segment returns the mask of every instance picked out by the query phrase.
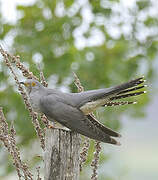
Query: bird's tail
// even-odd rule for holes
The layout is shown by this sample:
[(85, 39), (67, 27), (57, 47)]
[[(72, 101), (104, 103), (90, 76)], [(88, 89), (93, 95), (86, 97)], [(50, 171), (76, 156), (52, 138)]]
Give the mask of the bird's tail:
[[(123, 101), (113, 102), (113, 100), (118, 100), (123, 99), (129, 97), (136, 96), (146, 93), (146, 91), (143, 91), (141, 89), (143, 89), (143, 88), (148, 86), (146, 85), (140, 85), (142, 84), (147, 80), (143, 80), (143, 77), (136, 79), (128, 82), (128, 83), (123, 84), (119, 86), (114, 87), (114, 90), (111, 91), (111, 94), (115, 93), (114, 94), (113, 96), (108, 99), (110, 100), (103, 105), (106, 106), (112, 106), (123, 105), (130, 104), (134, 104), (138, 103), (134, 101), (135, 102), (129, 101)], [(136, 91), (139, 90), (141, 90), (142, 91)]]
[(85, 114), (89, 121), (86, 121), (97, 131), (94, 131), (98, 133), (89, 134), (91, 133), (85, 132), (79, 132), (82, 134), (99, 141), (112, 144), (118, 145), (121, 143), (117, 142), (114, 138), (111, 137), (118, 137), (122, 136), (118, 133), (109, 128), (108, 128), (96, 120), (90, 113), (98, 107), (98, 106), (103, 105), (108, 106), (119, 105), (130, 104), (134, 104), (135, 102), (124, 101), (114, 102), (112, 101), (115, 100), (119, 100), (128, 97), (136, 96), (142, 94), (146, 92), (147, 91), (137, 91), (145, 87), (147, 86), (145, 85), (141, 85), (145, 82), (144, 77), (141, 77), (134, 80), (130, 81), (126, 83), (121, 84), (121, 85), (106, 89), (97, 90), (89, 92), (90, 94), (87, 99), (88, 99), (86, 103), (84, 103), (84, 105), (80, 107), (80, 110)]
[(140, 85), (143, 84), (145, 82), (144, 77), (139, 77), (141, 78), (138, 78), (134, 80), (132, 80), (126, 83), (121, 84), (121, 85), (106, 89), (106, 91), (104, 93), (100, 94), (97, 95), (99, 96), (94, 97), (98, 99), (110, 97), (109, 100), (113, 100), (120, 99), (128, 97), (135, 96), (145, 93), (147, 92), (145, 91), (139, 91), (135, 92), (135, 91), (143, 88), (147, 86), (145, 85)]
[(142, 84), (145, 82), (144, 77), (141, 77), (134, 80), (132, 80), (126, 83), (120, 84), (122, 85), (112, 87), (110, 88), (97, 90), (89, 92), (89, 96), (87, 96), (86, 101), (83, 101), (83, 102), (80, 107), (80, 108), (84, 114), (88, 114), (92, 112), (97, 108), (100, 106), (112, 106), (130, 104), (134, 104), (137, 102), (131, 102), (126, 101), (118, 102), (113, 102), (114, 100), (118, 100), (129, 97), (140, 95), (144, 93), (146, 93), (146, 91), (144, 91), (141, 89), (147, 86)]

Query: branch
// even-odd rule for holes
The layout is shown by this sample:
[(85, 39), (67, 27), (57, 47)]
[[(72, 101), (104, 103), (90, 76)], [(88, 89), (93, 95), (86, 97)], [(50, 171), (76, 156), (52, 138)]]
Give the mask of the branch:
[(93, 172), (91, 176), (91, 180), (97, 180), (98, 179), (98, 175), (97, 171), (99, 164), (99, 157), (101, 150), (101, 143), (97, 141), (95, 143), (95, 149), (96, 149), (94, 153), (94, 158), (91, 163), (92, 170)]
[(29, 101), (29, 99), (18, 79), (15, 73), (9, 60), (10, 57), (11, 61), (11, 62), (16, 63), (16, 65), (22, 72), (25, 77), (30, 78), (30, 77), (33, 78), (38, 79), (32, 74), (34, 73), (29, 72), (29, 70), (24, 67), (20, 62), (19, 55), (18, 58), (15, 56), (11, 56), (10, 54), (3, 50), (1, 46), (0, 47), (0, 52), (4, 58), (4, 60), (7, 66), (10, 70), (13, 76), (18, 87), (18, 89), (23, 98), (25, 105), (29, 112), (31, 117), (32, 117), (32, 122), (36, 131), (37, 134), (40, 140), (41, 146), (43, 150), (45, 147), (43, 131), (40, 126), (38, 119), (38, 114), (35, 112), (33, 110)]
[(9, 131), (8, 125), (7, 123), (3, 113), (2, 107), (0, 107), (0, 139), (3, 143), (4, 145), (7, 149), (9, 153), (13, 159), (14, 163), (12, 164), (14, 165), (18, 175), (19, 179), (20, 180), (22, 179), (20, 178), (24, 176), (21, 174), (21, 170), (22, 171), (26, 180), (30, 179), (33, 180), (33, 176), (29, 170), (27, 165), (21, 161), (20, 154), (20, 153), (17, 147), (15, 139), (15, 135), (16, 135), (14, 127), (12, 126), (10, 130), (10, 134)]

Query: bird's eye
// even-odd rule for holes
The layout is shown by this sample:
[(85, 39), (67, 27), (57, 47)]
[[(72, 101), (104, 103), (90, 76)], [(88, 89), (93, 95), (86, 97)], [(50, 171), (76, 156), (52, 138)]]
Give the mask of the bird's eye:
[(36, 84), (35, 82), (32, 82), (32, 83), (33, 88)]
[(27, 87), (29, 87), (29, 83), (25, 83), (23, 84)]

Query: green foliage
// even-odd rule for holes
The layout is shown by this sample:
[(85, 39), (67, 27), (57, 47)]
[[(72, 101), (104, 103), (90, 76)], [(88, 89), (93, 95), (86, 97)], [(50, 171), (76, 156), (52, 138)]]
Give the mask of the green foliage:
[(139, 8), (139, 10), (141, 10), (149, 7), (150, 5), (150, 1), (146, 0), (141, 0), (137, 2), (137, 4)]
[[(89, 23), (89, 27), (83, 32), (82, 36), (87, 42), (91, 35), (93, 28), (97, 28), (103, 33), (106, 40), (102, 43), (97, 45), (88, 45), (78, 49), (75, 43), (77, 35), (75, 33), (76, 29), (81, 26), (87, 15), (83, 16), (82, 11), (85, 5), (79, 4), (76, 5), (76, 1), (68, 0), (64, 1), (64, 12), (57, 13), (57, 5), (59, 5), (59, 1), (43, 1), (37, 0), (36, 3), (30, 6), (18, 6), (17, 10), (22, 12), (23, 15), (14, 26), (7, 23), (3, 23), (0, 15), (0, 23), (2, 30), (0, 30), (0, 38), (3, 40), (11, 29), (18, 32), (14, 39), (13, 48), (15, 54), (19, 54), (23, 62), (28, 62), (30, 66), (30, 70), (37, 75), (39, 74), (35, 64), (33, 62), (33, 56), (37, 53), (41, 55), (44, 66), (43, 72), (48, 80), (51, 75), (59, 75), (55, 86), (64, 85), (65, 78), (72, 76), (71, 72), (75, 71), (78, 75), (82, 83), (86, 90), (112, 86), (137, 77), (143, 74), (148, 78), (154, 78), (154, 73), (152, 63), (154, 61), (158, 47), (158, 43), (155, 39), (156, 34), (150, 34), (150, 36), (145, 38), (145, 42), (140, 42), (135, 33), (136, 25), (137, 24), (123, 21), (119, 23), (117, 22), (111, 22), (111, 18), (117, 14), (114, 11), (112, 2), (122, 6), (118, 1), (109, 1), (108, 4), (112, 4), (106, 7), (105, 2), (97, 0), (93, 1), (89, 1), (90, 8), (93, 15), (92, 21), (84, 25), (85, 27)], [(19, 146), (24, 147), (28, 145), (36, 136), (31, 121), (20, 97), (17, 92), (13, 91), (13, 85), (11, 85), (7, 71), (7, 69), (4, 64), (0, 60), (0, 87), (4, 83), (6, 87), (2, 92), (0, 89), (0, 105), (4, 107), (4, 111), (8, 121), (14, 120), (17, 134), (20, 137)], [(110, 127), (117, 130), (121, 128), (120, 118), (123, 113), (127, 113), (133, 117), (140, 117), (144, 116), (144, 111), (143, 107), (147, 104), (150, 99), (147, 95), (137, 98), (140, 103), (135, 106), (130, 106), (116, 107), (114, 112), (112, 107), (100, 110), (99, 111), (99, 119), (104, 123)], [(109, 28), (115, 24), (119, 29), (122, 36), (115, 38), (109, 33)], [(157, 23), (157, 17), (148, 17), (144, 23), (149, 29), (158, 24)], [(151, 5), (151, 3), (147, 1), (140, 1), (136, 3), (140, 12)], [(122, 24), (131, 25), (132, 31), (130, 35), (126, 36), (122, 31), (120, 27)], [(146, 71), (140, 73), (140, 62), (143, 57), (146, 64)], [(92, 142), (87, 163), (88, 166), (93, 156), (93, 147)], [(100, 17), (100, 23), (103, 17), (108, 24), (97, 24), (95, 20), (96, 17)], [(101, 163), (105, 162), (109, 157), (102, 154), (101, 157)], [(73, 92), (77, 90), (72, 82), (69, 86)], [(136, 12), (132, 17), (137, 16), (137, 10), (133, 8), (133, 12)], [(146, 53), (140, 53), (137, 49), (143, 49)], [(11, 172), (9, 167), (6, 171)], [(11, 116), (15, 113), (15, 117)], [(35, 159), (35, 163), (39, 160)], [(132, 12), (128, 11), (129, 15)], [(121, 16), (118, 12), (118, 17)], [(110, 177), (106, 179), (111, 179)]]

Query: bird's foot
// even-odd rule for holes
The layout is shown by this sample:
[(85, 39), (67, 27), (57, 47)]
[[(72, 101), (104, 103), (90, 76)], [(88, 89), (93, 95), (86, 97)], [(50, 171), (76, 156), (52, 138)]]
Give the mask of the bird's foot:
[(54, 129), (58, 129), (66, 131), (70, 131), (70, 129), (67, 129), (69, 128), (62, 126), (64, 127), (59, 126), (55, 126)]
[(48, 129), (55, 129), (55, 126), (51, 124), (49, 124), (48, 127)]
[(69, 131), (71, 130), (66, 127), (56, 122), (54, 122), (48, 125), (49, 130), (50, 129), (59, 129), (67, 131)]

